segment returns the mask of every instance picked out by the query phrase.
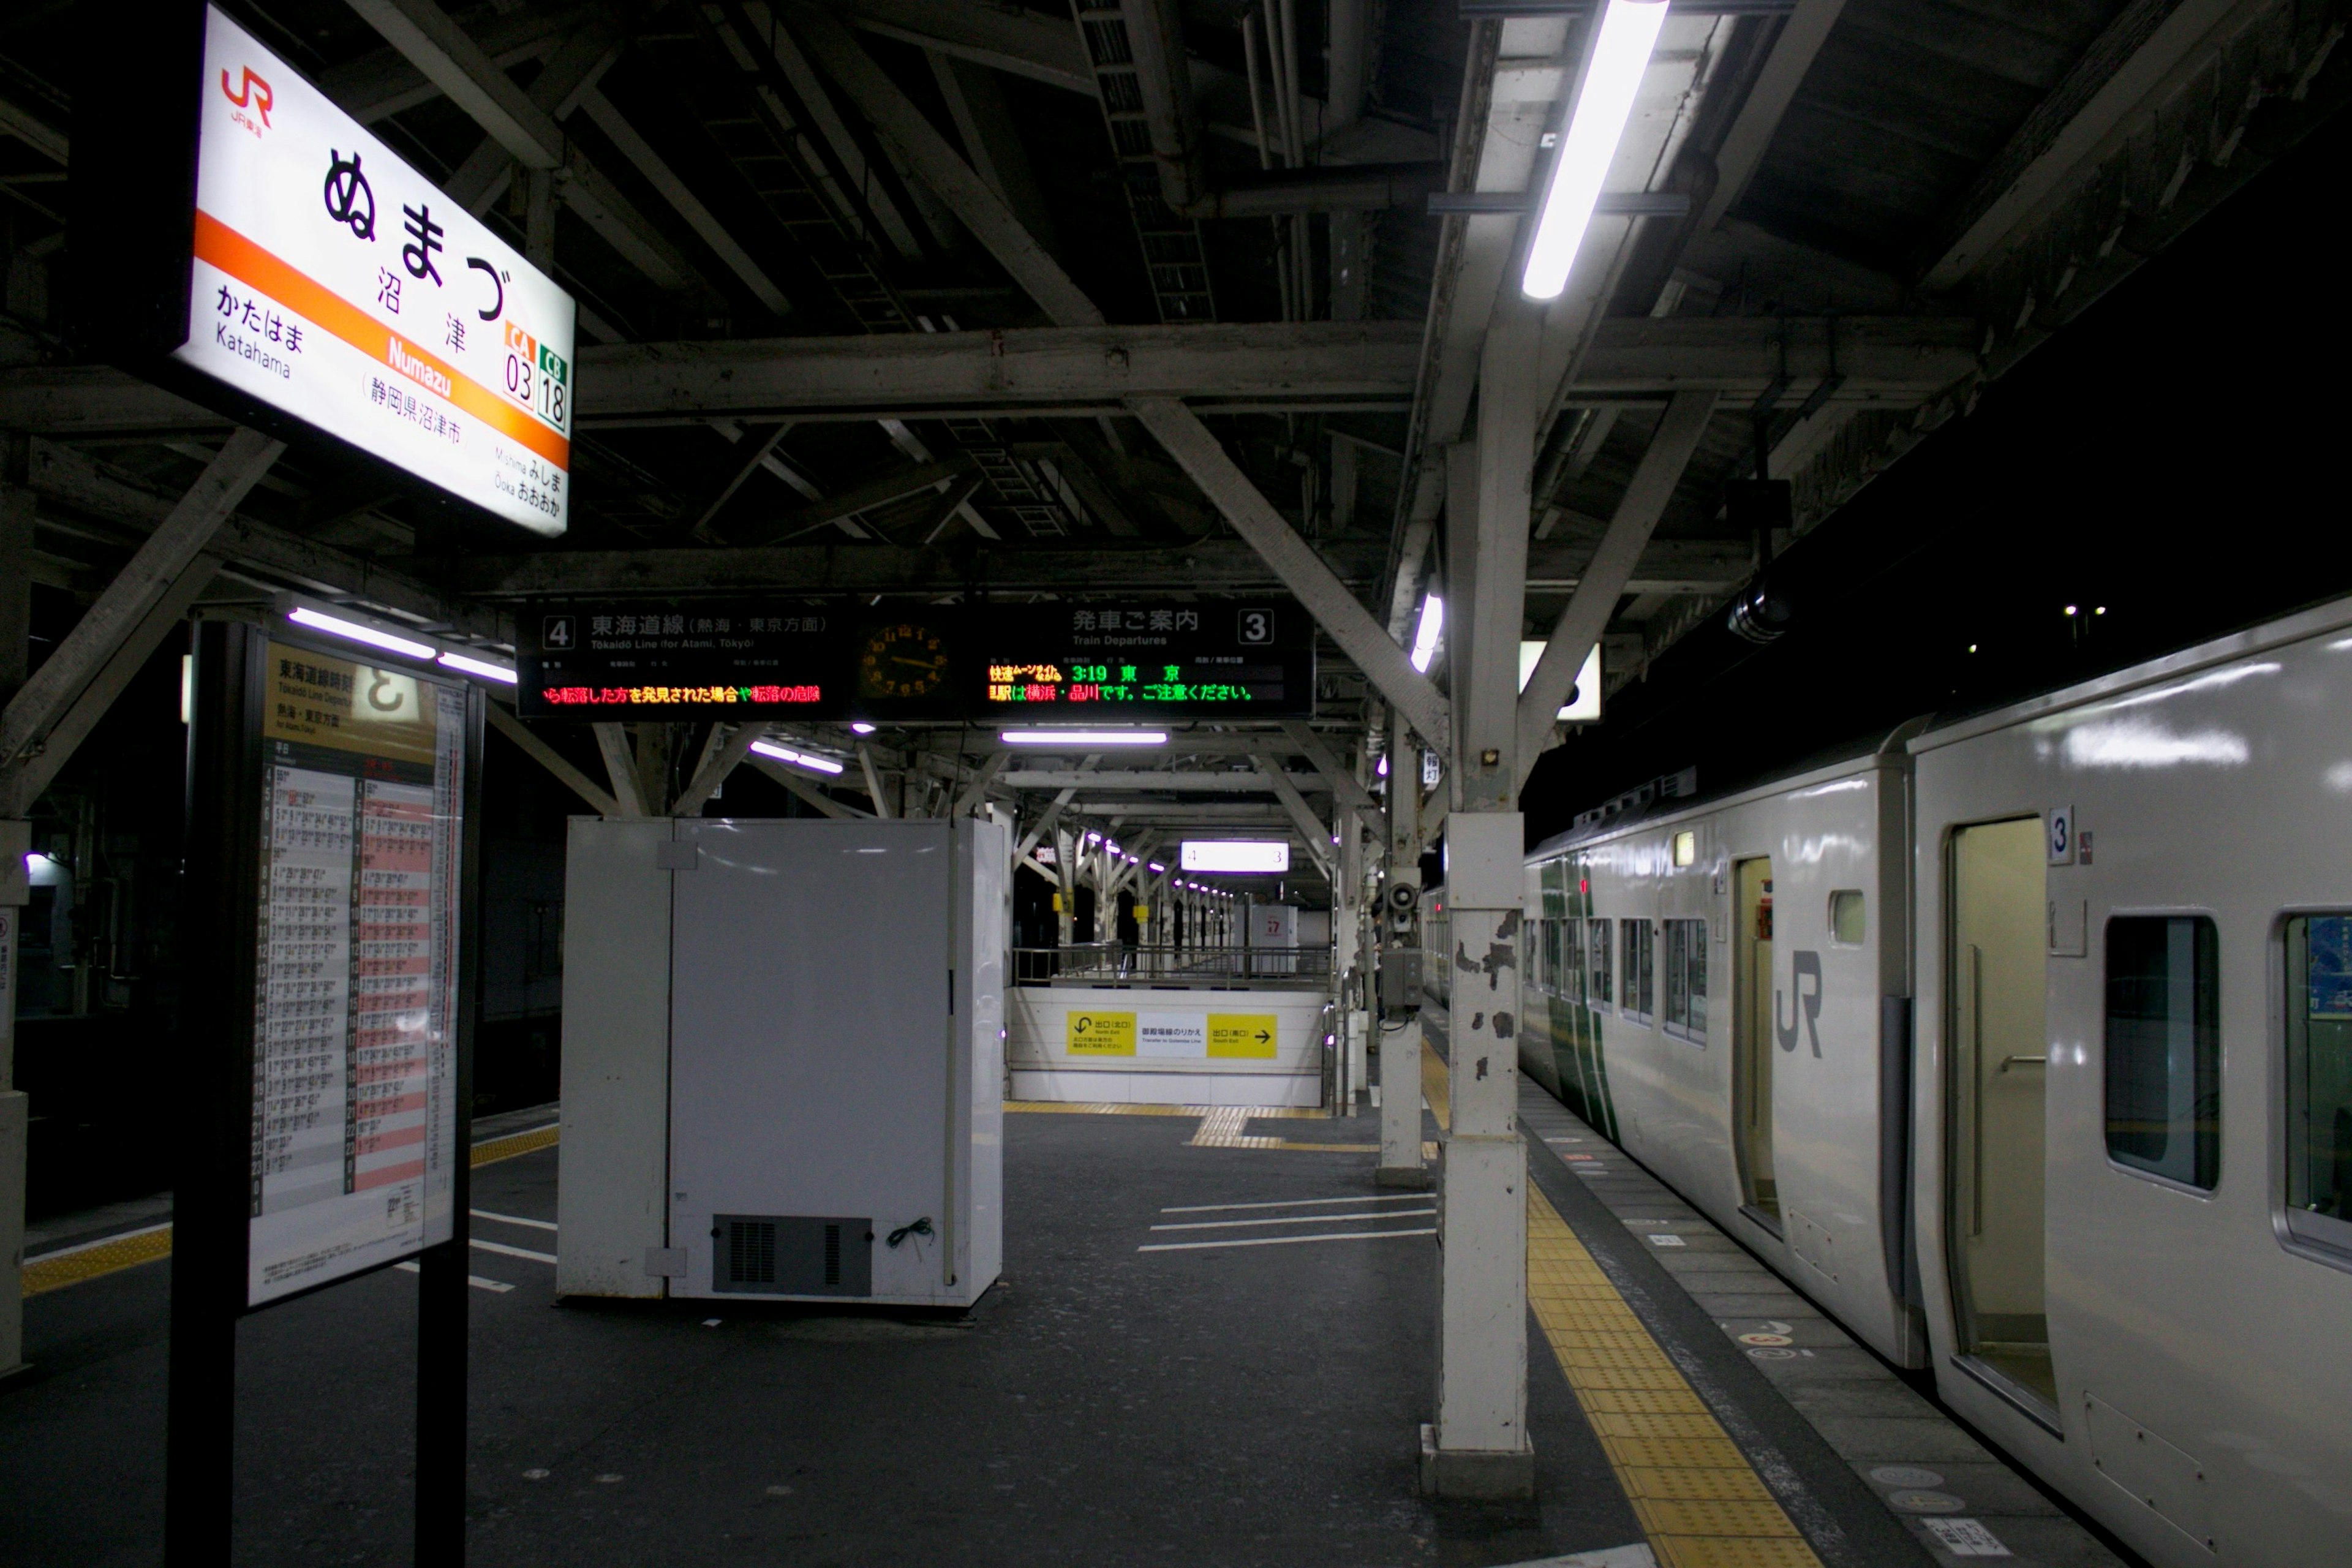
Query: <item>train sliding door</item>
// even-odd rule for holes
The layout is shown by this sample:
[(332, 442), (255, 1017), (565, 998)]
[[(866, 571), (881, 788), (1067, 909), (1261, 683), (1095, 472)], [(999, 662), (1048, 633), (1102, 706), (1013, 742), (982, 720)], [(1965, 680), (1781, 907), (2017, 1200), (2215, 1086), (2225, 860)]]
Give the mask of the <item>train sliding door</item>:
[(1744, 1208), (1778, 1235), (1781, 1224), (1773, 1152), (1773, 956), (1772, 864), (1768, 857), (1737, 862), (1737, 933), (1735, 942), (1734, 1071), (1735, 1133)]
[(1951, 841), (1952, 949), (1949, 958), (1949, 1156), (1945, 1163), (1955, 1315), (1960, 1352), (2017, 1392), (2042, 1403), (2054, 1423), (2056, 1393), (2050, 1356), (2044, 1289), (2045, 1037), (2045, 842), (2040, 817), (1960, 828)]

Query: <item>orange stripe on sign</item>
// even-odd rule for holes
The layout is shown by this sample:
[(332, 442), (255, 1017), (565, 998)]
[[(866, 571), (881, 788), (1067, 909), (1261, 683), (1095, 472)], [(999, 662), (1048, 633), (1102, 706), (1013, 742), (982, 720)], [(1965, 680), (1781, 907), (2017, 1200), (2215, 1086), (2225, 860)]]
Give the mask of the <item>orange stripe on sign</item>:
[(487, 388), (412, 342), (264, 247), (201, 210), (196, 215), (194, 255), (306, 317), (317, 326), (429, 390), (568, 472), (569, 440), (499, 394)]

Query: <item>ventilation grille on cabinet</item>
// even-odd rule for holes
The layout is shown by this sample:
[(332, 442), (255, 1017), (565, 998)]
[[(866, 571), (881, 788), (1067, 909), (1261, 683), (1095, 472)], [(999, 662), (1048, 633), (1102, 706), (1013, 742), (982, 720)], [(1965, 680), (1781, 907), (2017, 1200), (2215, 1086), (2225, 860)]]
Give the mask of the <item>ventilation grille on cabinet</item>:
[(719, 1215), (712, 1222), (714, 1290), (785, 1296), (866, 1297), (871, 1295), (872, 1225), (868, 1216)]

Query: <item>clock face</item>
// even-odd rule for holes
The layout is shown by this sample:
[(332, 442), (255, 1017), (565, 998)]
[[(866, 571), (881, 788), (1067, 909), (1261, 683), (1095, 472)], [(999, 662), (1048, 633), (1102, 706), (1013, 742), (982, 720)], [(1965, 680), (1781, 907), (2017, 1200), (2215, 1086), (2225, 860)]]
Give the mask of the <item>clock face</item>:
[(858, 659), (857, 696), (879, 700), (926, 698), (945, 688), (948, 673), (948, 655), (942, 637), (935, 628), (911, 622), (877, 625), (867, 631)]

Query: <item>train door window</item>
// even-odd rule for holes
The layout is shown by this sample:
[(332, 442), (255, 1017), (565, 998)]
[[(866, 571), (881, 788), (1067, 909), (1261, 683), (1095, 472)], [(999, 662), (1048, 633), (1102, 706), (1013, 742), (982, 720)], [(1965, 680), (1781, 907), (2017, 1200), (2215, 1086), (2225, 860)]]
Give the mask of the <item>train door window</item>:
[(1773, 867), (1769, 858), (1755, 858), (1736, 862), (1733, 950), (1732, 1043), (1736, 1162), (1741, 1179), (1743, 1210), (1777, 1234), (1780, 1225), (1774, 1147), (1773, 1079), (1775, 1064), (1772, 979), (1774, 973)]
[(2105, 1051), (2106, 1144), (2110, 1159), (2126, 1167), (2184, 1185), (2210, 1190), (2218, 1180), (2220, 1148), (2220, 1055), (2217, 930), (2205, 917), (2117, 917), (2106, 923)]
[(1830, 935), (1832, 943), (1838, 946), (1859, 947), (1864, 943), (1866, 924), (1864, 895), (1860, 889), (1842, 889), (1832, 892), (1830, 902)]
[(1622, 973), (1621, 1011), (1644, 1024), (1651, 1023), (1654, 1012), (1654, 928), (1649, 921), (1638, 919), (1620, 921), (1622, 942)]
[(2352, 1258), (2352, 914), (2298, 916), (2286, 926), (2286, 1221), (2296, 1238)]
[(1563, 921), (1556, 919), (1546, 919), (1540, 922), (1542, 940), (1543, 990), (1554, 994), (1560, 994), (1563, 965), (1561, 956)]
[(2036, 816), (1962, 828), (1954, 834), (1949, 851), (1951, 912), (1948, 957), (1947, 1179), (1948, 1244), (1960, 1351), (2020, 1405), (2056, 1429), (2056, 1386), (2046, 1320), (2045, 1252), (2047, 921), (2043, 823)]
[(1611, 919), (1596, 918), (1588, 922), (1588, 942), (1590, 1000), (1596, 1007), (1608, 1008), (1614, 1003), (1614, 972)]
[(1674, 920), (1665, 921), (1664, 994), (1664, 1026), (1669, 1032), (1704, 1044), (1707, 1024), (1706, 922), (1703, 920)]

